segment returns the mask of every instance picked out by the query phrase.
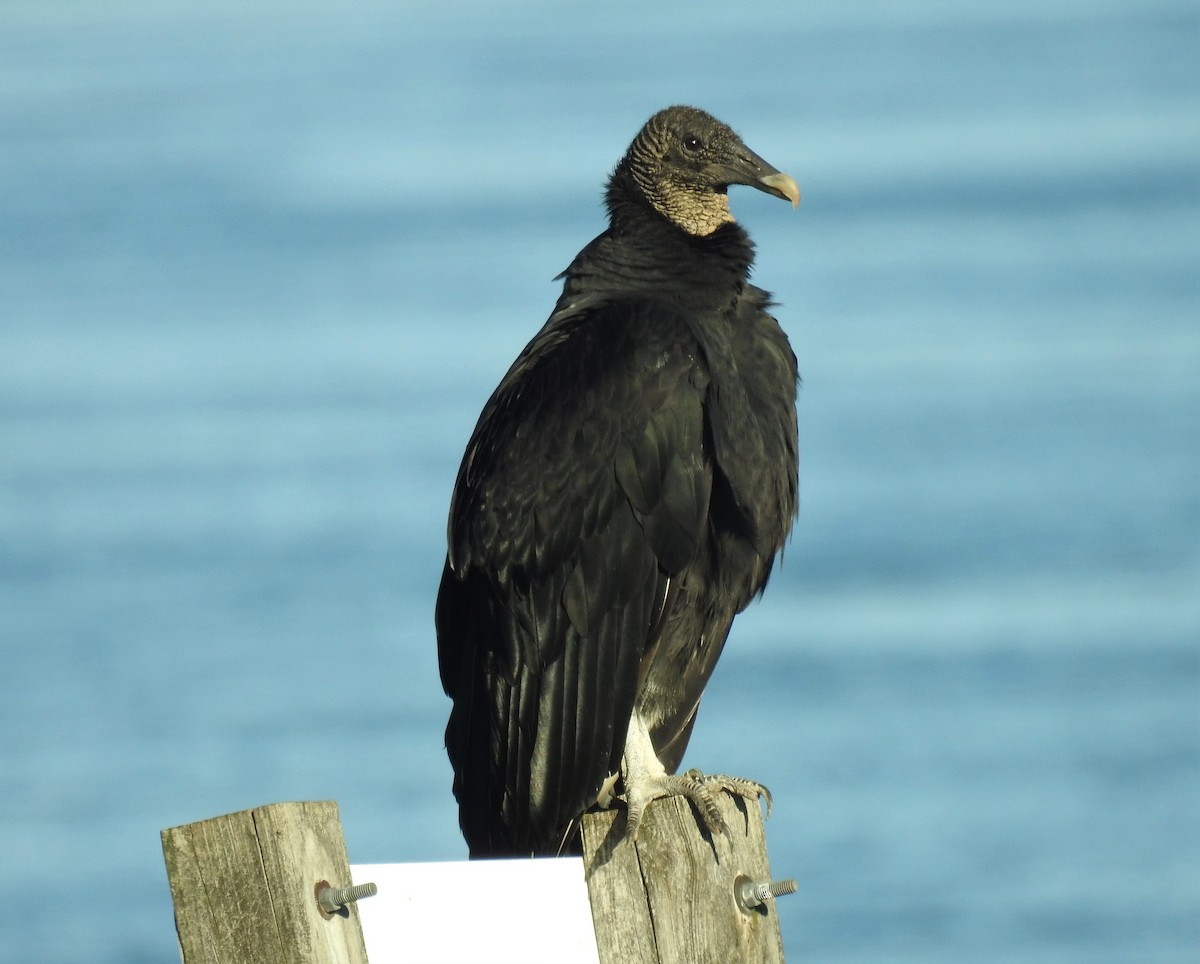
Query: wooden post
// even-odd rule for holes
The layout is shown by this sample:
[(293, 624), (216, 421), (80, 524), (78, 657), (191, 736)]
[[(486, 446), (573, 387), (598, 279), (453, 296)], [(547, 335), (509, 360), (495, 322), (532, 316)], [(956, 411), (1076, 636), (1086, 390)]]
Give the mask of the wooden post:
[(335, 801), (274, 804), (161, 831), (161, 838), (175, 910), (182, 964), (368, 964), (357, 911), (351, 903), (330, 916), (316, 902), (316, 888), (321, 881), (338, 888), (351, 885), (349, 864)]
[(690, 804), (679, 797), (656, 801), (646, 809), (636, 845), (624, 836), (625, 810), (596, 811), (585, 815), (583, 825), (584, 861), (601, 964), (730, 964), (736, 962), (779, 964), (784, 958), (777, 914), (772, 900), (745, 913), (735, 898), (735, 883), (741, 876), (756, 882), (770, 881), (761, 810), (758, 804), (722, 792), (716, 796), (729, 833), (713, 835), (702, 829)]

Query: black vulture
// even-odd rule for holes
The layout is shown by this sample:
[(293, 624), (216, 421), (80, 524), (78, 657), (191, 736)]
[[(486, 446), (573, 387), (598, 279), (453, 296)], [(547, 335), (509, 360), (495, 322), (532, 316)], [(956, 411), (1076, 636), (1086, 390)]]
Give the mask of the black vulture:
[(733, 130), (701, 110), (677, 105), (651, 116), (611, 175), (606, 195), (610, 226), (582, 250), (563, 274), (563, 291), (549, 319), (520, 354), (484, 407), (460, 465), (449, 514), (448, 550), (436, 608), (440, 676), (453, 705), (445, 735), (463, 832), (473, 857), (553, 854), (576, 848), (580, 815), (618, 789), (628, 808), (626, 830), (635, 835), (646, 804), (662, 796), (687, 795), (713, 831), (722, 830), (713, 793), (766, 794), (757, 782), (691, 772), (675, 775), (691, 733), (699, 703), (735, 616), (763, 589), (793, 523), (797, 504), (796, 358), (763, 290), (748, 283), (754, 246), (729, 211), (727, 187), (744, 184), (798, 204), (797, 184), (747, 148)]

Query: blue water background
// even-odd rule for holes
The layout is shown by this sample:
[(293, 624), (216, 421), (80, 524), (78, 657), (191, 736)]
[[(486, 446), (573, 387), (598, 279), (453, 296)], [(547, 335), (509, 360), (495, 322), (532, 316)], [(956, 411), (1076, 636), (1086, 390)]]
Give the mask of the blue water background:
[(601, 182), (643, 120), (658, 107), (684, 101), (712, 110), (804, 188), (800, 210), (743, 189), (731, 201), (760, 247), (756, 280), (774, 292), (801, 363), (802, 509), (794, 537), (764, 599), (739, 619), (700, 716), (688, 763), (762, 779), (777, 795), (768, 829), (774, 871), (801, 884), (779, 907), (790, 960), (829, 962), (1194, 962), (1200, 959), (1200, 8), (1188, 0), (825, 0), (754, 3), (197, 2), (10, 0), (0, 7), (0, 959), (131, 964), (177, 960), (159, 829), (274, 801), (336, 798), (355, 862), (463, 858), (440, 735), (448, 707), (437, 680), (431, 618), (449, 493), (464, 443), (487, 394), (555, 301), (554, 276), (602, 226)]

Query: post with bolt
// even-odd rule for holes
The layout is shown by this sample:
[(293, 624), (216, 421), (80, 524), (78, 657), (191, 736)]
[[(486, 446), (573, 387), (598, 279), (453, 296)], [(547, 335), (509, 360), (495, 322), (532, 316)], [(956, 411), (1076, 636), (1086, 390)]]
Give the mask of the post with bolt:
[(796, 891), (795, 880), (773, 881), (768, 863), (762, 812), (756, 801), (721, 793), (716, 798), (727, 832), (712, 834), (702, 827), (689, 803), (679, 797), (655, 801), (646, 811), (635, 843), (624, 834), (625, 811), (620, 809), (585, 814), (583, 825), (584, 864), (601, 964), (636, 961), (654, 964), (727, 964), (732, 961), (779, 964), (784, 957), (775, 898)]
[(175, 911), (176, 927), (183, 964), (226, 964), (244, 961), (259, 964), (289, 964), (299, 960), (314, 964), (368, 964), (355, 901), (374, 893), (374, 883), (353, 886), (336, 803), (325, 801), (274, 804), (161, 831), (162, 843)]

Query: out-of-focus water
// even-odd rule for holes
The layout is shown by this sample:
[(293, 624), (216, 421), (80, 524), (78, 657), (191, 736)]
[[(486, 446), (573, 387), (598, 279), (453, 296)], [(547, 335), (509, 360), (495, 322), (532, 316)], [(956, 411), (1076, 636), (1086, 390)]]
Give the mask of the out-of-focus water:
[(1184, 0), (728, 4), (200, 3), (9, 2), (0, 11), (0, 890), (4, 960), (135, 964), (176, 958), (159, 829), (278, 800), (337, 798), (352, 861), (459, 860), (431, 619), (449, 490), (467, 434), (493, 385), (554, 304), (554, 276), (601, 227), (601, 182), (645, 117), (673, 101), (709, 108), (805, 189), (800, 211), (750, 191), (732, 203), (759, 243), (758, 283), (774, 291), (801, 362), (802, 510), (793, 541), (764, 599), (740, 619), (702, 710), (688, 763), (762, 779), (777, 795), (769, 830), (774, 871), (801, 884), (779, 907), (790, 957), (820, 962), (1190, 962), (1200, 959), (1200, 117), (1200, 10)]

